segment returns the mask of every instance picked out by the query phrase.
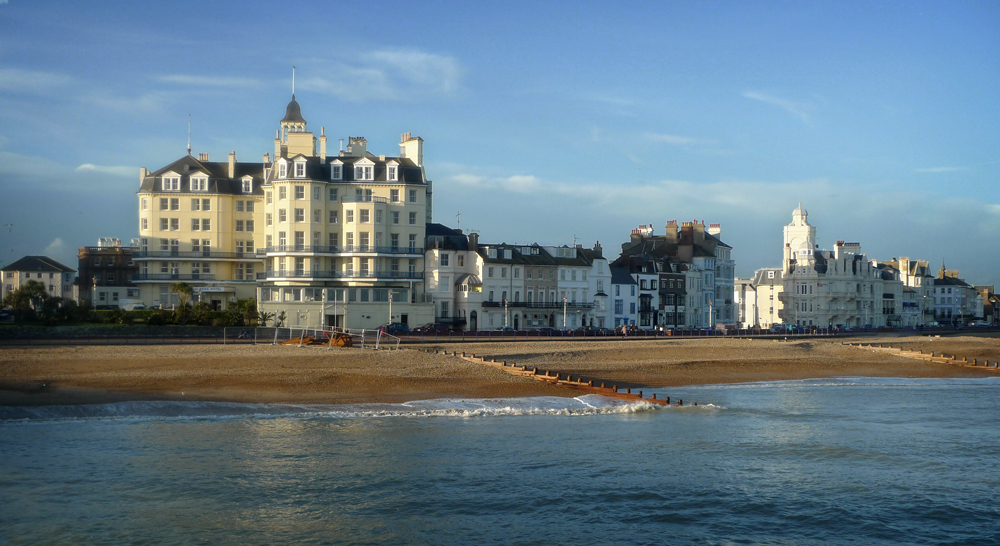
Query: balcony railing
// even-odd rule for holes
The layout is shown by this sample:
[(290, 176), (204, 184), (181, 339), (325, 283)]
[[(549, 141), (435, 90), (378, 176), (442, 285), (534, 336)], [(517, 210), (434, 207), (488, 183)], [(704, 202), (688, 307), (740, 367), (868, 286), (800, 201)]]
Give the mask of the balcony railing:
[(223, 259), (241, 259), (260, 260), (264, 257), (254, 252), (227, 252), (205, 251), (147, 251), (137, 250), (132, 255), (133, 259)]
[(348, 195), (342, 197), (341, 201), (346, 203), (355, 202), (371, 202), (383, 204), (387, 204), (389, 202), (388, 198), (383, 197), (369, 196), (371, 195), (353, 196)]
[(216, 280), (215, 274), (209, 274), (201, 273), (197, 274), (151, 273), (132, 274), (132, 281), (187, 281), (210, 280)]
[(264, 254), (279, 253), (301, 253), (324, 254), (365, 253), (388, 254), (399, 254), (422, 255), (424, 248), (413, 247), (358, 245), (331, 246), (327, 245), (276, 245), (257, 250), (257, 255), (262, 258)]
[(264, 280), (274, 278), (348, 279), (390, 279), (413, 280), (423, 280), (423, 272), (391, 271), (332, 271), (310, 270), (273, 270), (255, 274), (258, 280)]
[[(562, 309), (564, 306), (568, 309), (589, 309), (594, 307), (594, 303), (574, 302), (544, 302), (513, 302), (507, 301), (507, 307), (531, 308), (538, 309)], [(483, 301), (481, 307), (492, 307), (496, 308), (504, 306), (503, 302), (489, 301)]]

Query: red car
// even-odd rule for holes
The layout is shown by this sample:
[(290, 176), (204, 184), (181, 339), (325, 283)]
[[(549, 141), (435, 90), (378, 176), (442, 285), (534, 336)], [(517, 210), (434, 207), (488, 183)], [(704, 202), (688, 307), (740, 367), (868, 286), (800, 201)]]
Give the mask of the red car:
[(440, 323), (431, 323), (426, 325), (419, 327), (413, 330), (413, 332), (418, 333), (447, 333), (451, 330), (445, 325)]

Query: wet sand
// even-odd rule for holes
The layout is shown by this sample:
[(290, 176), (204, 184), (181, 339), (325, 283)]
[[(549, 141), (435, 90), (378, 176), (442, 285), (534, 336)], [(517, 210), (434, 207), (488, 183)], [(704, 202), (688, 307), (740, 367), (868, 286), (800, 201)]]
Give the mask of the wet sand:
[[(434, 348), (468, 352), (629, 387), (653, 387), (851, 376), (894, 377), (957, 377), (996, 376), (997, 372), (926, 362), (844, 346), (841, 339), (806, 339), (786, 342), (735, 339), (685, 340), (651, 340), (570, 342), (562, 341), (410, 345), (396, 351), (256, 345), (229, 346), (211, 345), (37, 347), (0, 349), (0, 405), (36, 405), (101, 403), (131, 400), (206, 400), (239, 402), (333, 404), (405, 401), (445, 397), (489, 398), (579, 395), (575, 391), (504, 373), (498, 369), (441, 354), (431, 354), (418, 349)], [(862, 342), (888, 342), (969, 357), (1000, 359), (1000, 337), (960, 337), (932, 338), (915, 336), (880, 339), (865, 338)]]

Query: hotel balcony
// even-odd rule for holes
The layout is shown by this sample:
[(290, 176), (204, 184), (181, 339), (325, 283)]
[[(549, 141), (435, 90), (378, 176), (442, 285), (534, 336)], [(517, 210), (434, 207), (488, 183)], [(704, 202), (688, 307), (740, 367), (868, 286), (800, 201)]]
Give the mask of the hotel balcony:
[(416, 257), (423, 257), (424, 248), (363, 245), (328, 246), (324, 245), (276, 245), (257, 250), (257, 258), (262, 259), (266, 256), (289, 255), (315, 255), (338, 256), (355, 256), (360, 255), (375, 256), (382, 255)]
[[(506, 305), (510, 308), (553, 309), (561, 310), (564, 306), (563, 301), (555, 302), (512, 302), (508, 301)], [(589, 309), (594, 308), (594, 303), (590, 302), (586, 303), (582, 302), (565, 302), (566, 309)], [(481, 307), (488, 308), (500, 308), (504, 307), (503, 302), (487, 301), (483, 301)]]
[(287, 280), (326, 280), (330, 279), (345, 280), (350, 280), (354, 279), (380, 281), (403, 280), (420, 280), (424, 278), (423, 272), (393, 271), (332, 271), (310, 270), (273, 270), (255, 274), (258, 281)]
[(212, 281), (216, 280), (216, 274), (193, 274), (189, 273), (185, 274), (161, 273), (132, 274), (132, 282), (148, 282), (179, 281)]
[(215, 261), (224, 260), (229, 261), (233, 260), (258, 262), (262, 260), (263, 256), (254, 252), (227, 252), (205, 251), (146, 251), (138, 250), (133, 252), (132, 256), (135, 261), (165, 260), (178, 261), (182, 260)]

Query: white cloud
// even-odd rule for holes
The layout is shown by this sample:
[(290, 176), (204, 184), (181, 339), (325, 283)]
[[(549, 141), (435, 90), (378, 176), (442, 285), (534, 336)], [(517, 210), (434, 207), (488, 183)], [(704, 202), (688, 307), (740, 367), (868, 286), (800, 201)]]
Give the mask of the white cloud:
[(0, 90), (5, 90), (19, 92), (42, 93), (66, 86), (73, 82), (73, 78), (66, 75), (48, 72), (34, 71), (12, 68), (2, 68), (0, 72)]
[(108, 109), (132, 115), (139, 113), (156, 114), (164, 112), (168, 105), (176, 102), (176, 94), (159, 91), (155, 91), (134, 97), (122, 97), (99, 93), (92, 93), (84, 98), (84, 100)]
[(252, 78), (211, 76), (202, 76), (182, 74), (173, 74), (171, 75), (163, 75), (155, 77), (156, 81), (184, 85), (208, 87), (237, 87), (241, 88), (254, 87), (261, 87), (261, 81)]
[(964, 167), (934, 167), (932, 168), (915, 168), (913, 172), (924, 173), (930, 173), (953, 172), (968, 170)]
[(75, 169), (76, 172), (94, 172), (102, 174), (107, 174), (115, 176), (128, 177), (137, 176), (139, 168), (126, 166), (101, 166), (87, 163), (89, 164), (82, 164)]
[(647, 133), (644, 135), (647, 140), (664, 143), (678, 145), (691, 145), (714, 144), (717, 142), (713, 140), (694, 138), (669, 134), (655, 133)]
[(810, 119), (809, 111), (813, 107), (807, 103), (796, 102), (759, 92), (747, 91), (742, 94), (742, 96), (748, 98), (760, 101), (777, 106), (798, 117), (804, 122), (808, 123)]
[(51, 256), (55, 254), (62, 254), (63, 251), (66, 250), (66, 243), (62, 242), (64, 241), (57, 236), (45, 249), (45, 256)]
[(311, 75), (299, 79), (301, 88), (329, 94), (348, 101), (361, 102), (372, 100), (397, 100), (410, 101), (424, 98), (454, 95), (461, 87), (462, 69), (454, 57), (421, 52), (414, 50), (380, 50), (359, 55), (352, 59), (337, 59), (317, 62), (319, 75)]

